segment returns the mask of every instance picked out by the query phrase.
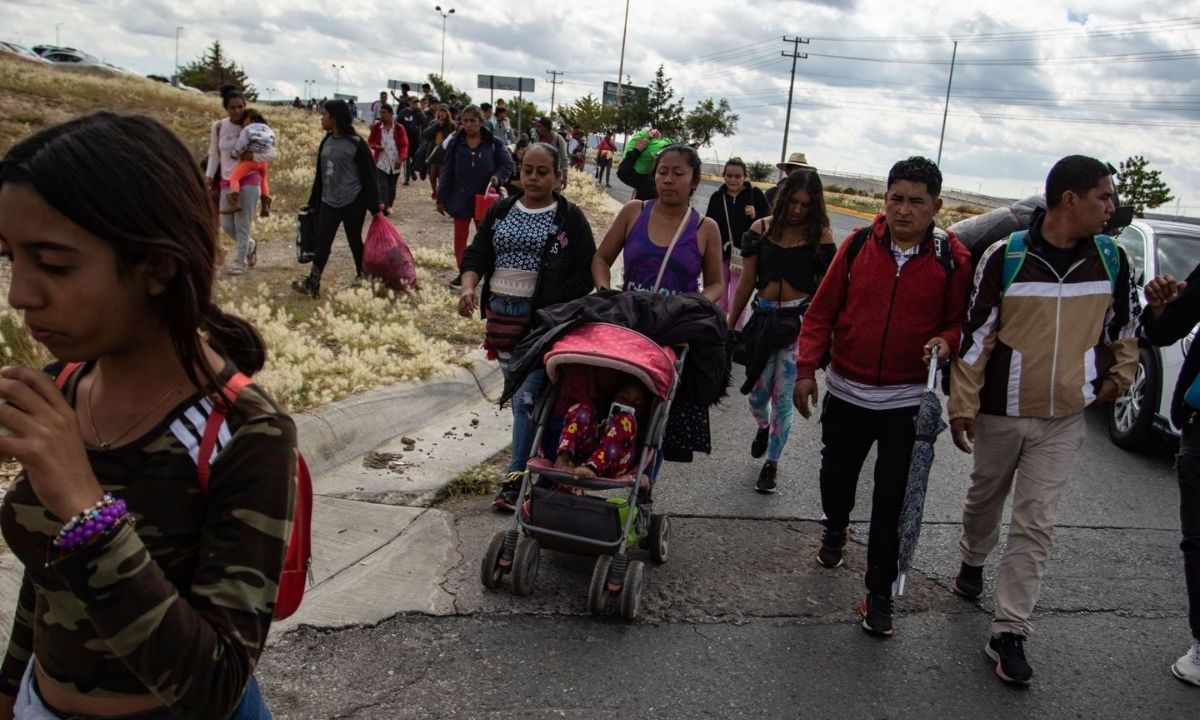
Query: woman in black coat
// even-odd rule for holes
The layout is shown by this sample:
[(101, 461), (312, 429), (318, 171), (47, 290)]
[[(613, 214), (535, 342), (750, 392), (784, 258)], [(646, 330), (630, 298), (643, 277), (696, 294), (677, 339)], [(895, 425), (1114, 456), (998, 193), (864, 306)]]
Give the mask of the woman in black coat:
[(717, 305), (724, 313), (728, 311), (741, 276), (740, 267), (740, 256), (735, 250), (740, 251), (741, 239), (756, 219), (768, 216), (770, 211), (764, 192), (748, 182), (748, 168), (742, 159), (735, 157), (728, 160), (723, 170), (724, 184), (710, 196), (706, 216), (713, 219), (720, 229), (722, 244), (723, 268), (726, 292)]
[[(535, 311), (589, 294), (593, 288), (590, 267), (596, 247), (590, 224), (580, 208), (555, 192), (561, 181), (560, 157), (556, 146), (535, 142), (525, 151), (520, 169), (523, 190), (497, 203), (488, 212), (462, 260), (459, 313), (468, 318), (481, 306), (488, 323), (484, 346), (498, 357), (507, 379), (509, 353), (529, 331)], [(507, 472), (522, 473), (531, 453), (535, 430), (533, 407), (547, 378), (543, 369), (530, 372), (513, 398), (513, 451)], [(498, 509), (513, 510), (520, 483), (509, 481), (502, 487), (493, 504)], [(475, 292), (482, 278), (483, 284), (478, 300)]]

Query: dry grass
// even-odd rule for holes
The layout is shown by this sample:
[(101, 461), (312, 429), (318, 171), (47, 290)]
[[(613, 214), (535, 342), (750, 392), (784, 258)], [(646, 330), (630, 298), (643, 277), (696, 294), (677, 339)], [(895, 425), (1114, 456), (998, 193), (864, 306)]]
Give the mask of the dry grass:
[[(481, 321), (457, 316), (457, 299), (445, 286), (455, 274), (450, 220), (435, 213), (426, 181), (399, 190), (392, 220), (414, 250), (421, 290), (404, 297), (352, 285), (355, 270), (343, 240), (337, 240), (322, 282), (322, 299), (315, 302), (292, 291), (291, 281), (309, 269), (295, 264), (294, 254), (295, 212), (306, 202), (315, 167), (315, 154), (322, 135), (317, 117), (305, 111), (270, 106), (263, 111), (278, 136), (278, 157), (271, 167), (271, 186), (275, 198), (272, 218), (256, 220), (253, 235), (259, 245), (259, 264), (250, 274), (220, 279), (216, 296), (225, 308), (254, 322), (267, 341), (270, 359), (258, 378), (289, 410), (298, 411), (398, 381), (433, 378), (468, 363), (467, 355), (480, 344), (484, 332)], [(224, 115), (217, 98), (186, 93), (150, 80), (64, 72), (0, 58), (0, 154), (29, 134), (80, 115), (104, 109), (148, 115), (171, 127), (199, 161), (207, 152), (210, 124)], [(39, 366), (49, 360), (43, 349), (28, 338), (18, 314), (0, 303), (0, 351), (6, 363)], [(583, 173), (570, 178), (567, 194), (587, 211), (598, 240), (613, 218), (606, 200)], [(0, 291), (7, 291), (7, 266), (0, 273)]]

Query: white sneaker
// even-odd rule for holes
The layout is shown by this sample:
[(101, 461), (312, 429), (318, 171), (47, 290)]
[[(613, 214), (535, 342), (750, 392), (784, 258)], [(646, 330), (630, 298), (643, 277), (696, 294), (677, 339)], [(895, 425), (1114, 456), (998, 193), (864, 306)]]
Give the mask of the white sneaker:
[(1200, 687), (1200, 640), (1194, 640), (1191, 649), (1171, 666), (1171, 672), (1177, 679)]

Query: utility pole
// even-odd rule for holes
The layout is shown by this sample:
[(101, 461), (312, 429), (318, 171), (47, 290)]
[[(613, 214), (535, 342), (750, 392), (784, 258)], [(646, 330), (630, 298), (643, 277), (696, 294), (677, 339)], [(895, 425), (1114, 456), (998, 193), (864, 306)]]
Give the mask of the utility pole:
[(561, 71), (553, 70), (547, 70), (546, 73), (552, 76), (549, 82), (552, 86), (552, 94), (550, 108), (550, 117), (553, 118), (554, 110), (556, 85), (562, 84), (562, 81), (558, 80), (558, 76), (565, 74)]
[(60, 36), (60, 28), (63, 23), (55, 23), (55, 30), (56, 36), (55, 47), (61, 47)]
[(174, 80), (176, 85), (178, 85), (179, 79), (179, 51), (180, 37), (183, 27), (180, 26), (176, 28), (175, 49)]
[(623, 65), (625, 52), (629, 10), (629, 0), (626, 0), (625, 7), (624, 23), (622, 36), (621, 51), (616, 93), (616, 113), (619, 118), (622, 90), (621, 79), (624, 74), (623, 69)]
[(789, 87), (787, 111), (785, 118), (785, 125), (781, 155), (781, 163), (786, 161), (790, 123), (790, 116), (792, 108), (795, 75), (798, 59), (807, 59), (807, 54), (798, 52), (798, 44), (808, 44), (809, 40), (798, 37), (790, 38), (784, 36), (783, 42), (793, 44), (793, 49), (791, 53), (785, 52), (780, 53), (784, 57), (789, 57), (793, 60)]
[(954, 41), (952, 55), (952, 59), (949, 76), (946, 96), (944, 108), (943, 120), (939, 142), (936, 164), (940, 167), (940, 163), (948, 112), (948, 107), (951, 91), (952, 82), (956, 59), (957, 41)]

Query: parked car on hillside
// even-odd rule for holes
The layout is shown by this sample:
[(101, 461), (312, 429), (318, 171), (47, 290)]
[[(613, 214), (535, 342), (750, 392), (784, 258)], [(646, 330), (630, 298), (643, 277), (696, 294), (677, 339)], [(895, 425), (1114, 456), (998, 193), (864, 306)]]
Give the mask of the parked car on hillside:
[(15, 43), (0, 41), (0, 54), (7, 56), (12, 56), (18, 59), (38, 64), (47, 65), (51, 63), (30, 49)]
[[(1177, 437), (1179, 432), (1170, 419), (1170, 407), (1180, 367), (1187, 349), (1197, 336), (1196, 328), (1187, 337), (1172, 346), (1157, 348), (1140, 342), (1139, 364), (1131, 387), (1113, 403), (1109, 419), (1109, 434), (1114, 444), (1125, 449), (1144, 450), (1151, 448), (1162, 436)], [(1200, 262), (1200, 226), (1157, 220), (1138, 219), (1122, 230), (1116, 239), (1128, 254), (1139, 289), (1157, 275), (1170, 274), (1179, 279), (1186, 278)], [(1144, 304), (1144, 295), (1139, 290), (1137, 299)]]

